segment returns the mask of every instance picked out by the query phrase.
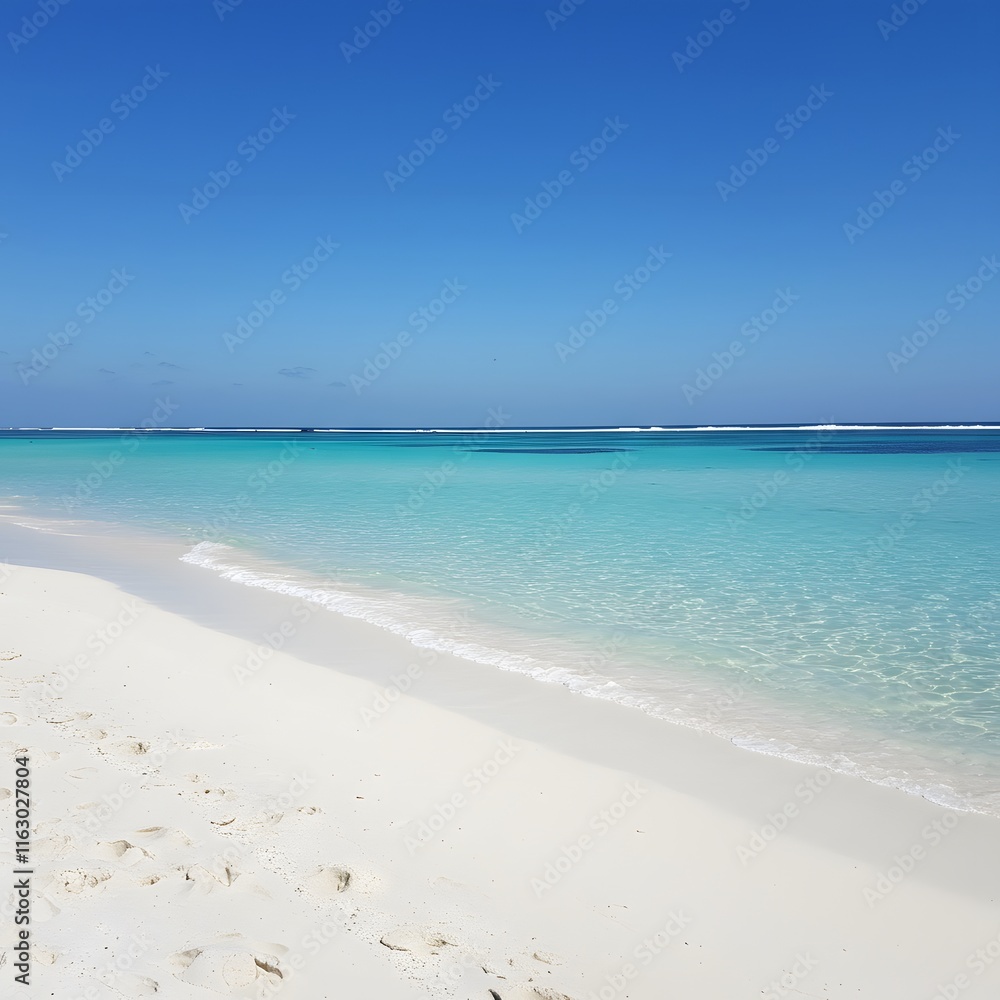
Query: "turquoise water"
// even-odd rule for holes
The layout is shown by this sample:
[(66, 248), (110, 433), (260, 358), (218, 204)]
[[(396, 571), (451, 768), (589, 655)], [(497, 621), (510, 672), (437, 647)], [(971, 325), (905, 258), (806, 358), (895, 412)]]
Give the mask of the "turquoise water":
[(722, 735), (748, 747), (836, 768), (927, 795), (944, 804), (1000, 814), (1000, 530), (1000, 429), (815, 429), (673, 432), (100, 434), (0, 433), (0, 493), (25, 510), (62, 519), (111, 521), (164, 530), (191, 542), (188, 560), (240, 582), (294, 592), (434, 646)]

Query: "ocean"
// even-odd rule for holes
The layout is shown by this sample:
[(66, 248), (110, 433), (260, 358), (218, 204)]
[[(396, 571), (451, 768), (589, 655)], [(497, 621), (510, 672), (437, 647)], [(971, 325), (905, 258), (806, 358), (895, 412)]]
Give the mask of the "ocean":
[(757, 751), (785, 756), (924, 795), (945, 806), (1000, 815), (1000, 427), (830, 427), (718, 429), (587, 429), (527, 431), (0, 431), (0, 492), (9, 514), (140, 527), (187, 541), (186, 560), (241, 584), (292, 593), (407, 636), (414, 643), (616, 701), (663, 719), (712, 732)]

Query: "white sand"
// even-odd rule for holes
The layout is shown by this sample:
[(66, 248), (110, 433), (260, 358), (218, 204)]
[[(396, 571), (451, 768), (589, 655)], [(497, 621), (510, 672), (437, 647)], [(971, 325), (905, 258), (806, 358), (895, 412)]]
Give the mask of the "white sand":
[[(430, 703), (417, 682), (391, 702), (378, 700), (383, 686), (281, 653), (241, 677), (254, 645), (134, 599), (106, 581), (69, 572), (12, 567), (0, 584), (0, 733), (5, 753), (0, 787), (13, 789), (15, 755), (31, 756), (33, 841), (32, 986), (8, 994), (30, 998), (178, 997), (393, 998), (432, 996), (512, 1000), (603, 997), (698, 1000), (774, 997), (871, 998), (996, 997), (1000, 991), (999, 821), (948, 811), (918, 798), (759, 754), (522, 678), (498, 681), (494, 726)], [(342, 638), (327, 649), (330, 666), (365, 658), (386, 679), (420, 660), (414, 649), (378, 629), (323, 613)], [(528, 692), (587, 748), (577, 756), (524, 737), (525, 728), (544, 734), (544, 721), (504, 692)], [(4, 996), (14, 973), (12, 894), (3, 893)], [(13, 829), (13, 798), (2, 801), (4, 835)], [(786, 829), (770, 839), (769, 816)]]

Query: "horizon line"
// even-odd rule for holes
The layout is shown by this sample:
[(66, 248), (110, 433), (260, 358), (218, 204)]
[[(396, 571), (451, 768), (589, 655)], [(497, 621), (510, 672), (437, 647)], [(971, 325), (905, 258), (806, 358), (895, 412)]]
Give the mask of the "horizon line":
[(289, 426), (145, 427), (125, 426), (91, 427), (45, 427), (33, 426), (0, 428), (0, 432), (119, 432), (156, 433), (452, 433), (468, 432), (500, 434), (507, 433), (537, 433), (541, 432), (570, 433), (602, 432), (619, 433), (711, 431), (822, 430), (951, 430), (1000, 429), (1000, 422), (980, 422), (925, 423), (905, 422), (878, 423), (744, 424), (667, 425), (638, 425), (622, 426), (600, 425), (483, 427), (478, 426), (426, 427), (343, 427)]

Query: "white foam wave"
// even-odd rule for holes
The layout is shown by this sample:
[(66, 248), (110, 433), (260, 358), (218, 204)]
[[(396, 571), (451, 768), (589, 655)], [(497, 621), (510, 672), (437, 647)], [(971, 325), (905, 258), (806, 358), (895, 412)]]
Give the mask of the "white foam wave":
[(509, 670), (541, 671), (546, 672), (555, 668), (529, 657), (496, 649), (469, 641), (457, 641), (427, 626), (423, 619), (415, 621), (401, 611), (407, 599), (400, 595), (376, 596), (337, 589), (343, 586), (304, 585), (279, 574), (246, 567), (229, 561), (236, 555), (235, 550), (225, 544), (203, 541), (181, 557), (182, 561), (215, 571), (225, 579), (245, 585), (264, 589), (309, 601), (346, 616), (363, 620), (406, 638), (415, 646), (453, 653), (463, 658)]
[(639, 690), (600, 673), (586, 671), (482, 643), (460, 633), (454, 613), (442, 615), (441, 610), (408, 595), (367, 591), (335, 581), (304, 583), (279, 572), (239, 562), (243, 554), (224, 543), (201, 541), (180, 558), (184, 562), (213, 571), (226, 580), (294, 597), (351, 618), (363, 620), (407, 639), (411, 644), (563, 686), (581, 695), (611, 701), (651, 716), (729, 740), (742, 748), (853, 776), (923, 797), (948, 809), (1000, 815), (1000, 793), (963, 793), (949, 785), (931, 761), (913, 761), (907, 767), (861, 752), (856, 761), (841, 752), (837, 734), (831, 734), (822, 745), (810, 746), (820, 734), (806, 725), (798, 742), (784, 719), (770, 720), (786, 735), (780, 740), (759, 735), (773, 713), (739, 718), (735, 712), (728, 717), (711, 708), (705, 713), (676, 699)]
[[(611, 678), (483, 643), (459, 633), (456, 627), (457, 617), (453, 612), (446, 621), (439, 610), (408, 595), (388, 593), (377, 594), (344, 587), (342, 583), (304, 584), (278, 572), (240, 564), (238, 551), (222, 543), (202, 541), (181, 557), (181, 561), (214, 571), (224, 579), (244, 585), (268, 590), (310, 602), (347, 617), (363, 620), (405, 638), (416, 647), (430, 649), (507, 671), (521, 673), (546, 683), (558, 684), (583, 695), (610, 700), (660, 718), (678, 721), (674, 715), (662, 712), (655, 699), (632, 691)], [(709, 731), (697, 718), (682, 720), (685, 725)], [(441, 625), (432, 623), (436, 617)]]

